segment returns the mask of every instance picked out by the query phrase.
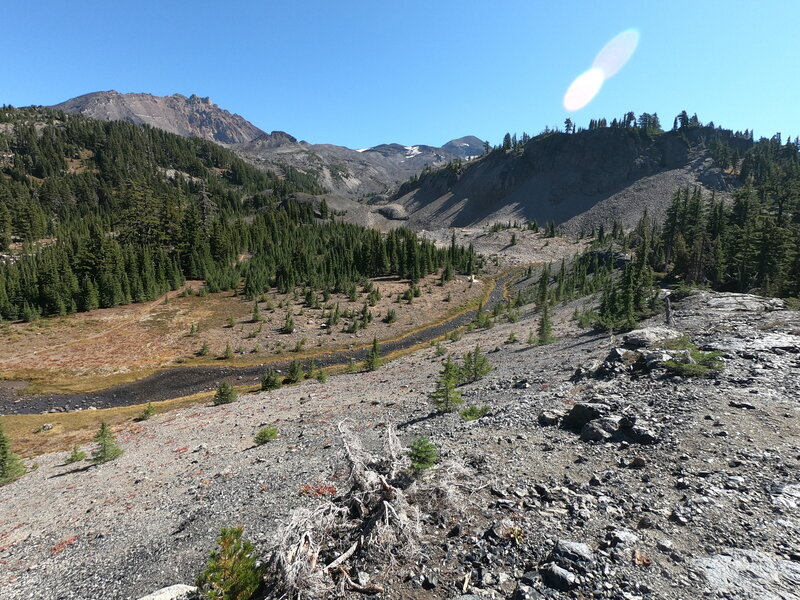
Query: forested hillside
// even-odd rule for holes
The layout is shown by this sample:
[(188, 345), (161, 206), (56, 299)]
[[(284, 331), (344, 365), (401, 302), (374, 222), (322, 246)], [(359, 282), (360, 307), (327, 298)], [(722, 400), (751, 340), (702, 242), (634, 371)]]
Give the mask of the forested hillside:
[(285, 291), (297, 285), (323, 290), (344, 290), (365, 277), (394, 274), (415, 279), (447, 264), (456, 269), (472, 269), (473, 252), (457, 248), (439, 251), (407, 229), (384, 236), (364, 228), (331, 221), (324, 205), (317, 220), (312, 206), (295, 204), (289, 197), (296, 191), (315, 193), (322, 191), (313, 179), (289, 168), (282, 178), (254, 168), (226, 150), (208, 141), (184, 138), (152, 128), (121, 122), (102, 122), (43, 108), (14, 109), (0, 108), (0, 251), (0, 318), (30, 320), (41, 315), (55, 315), (148, 300), (181, 285), (185, 278), (205, 279), (207, 292), (238, 288), (243, 281), (249, 296), (276, 285)]

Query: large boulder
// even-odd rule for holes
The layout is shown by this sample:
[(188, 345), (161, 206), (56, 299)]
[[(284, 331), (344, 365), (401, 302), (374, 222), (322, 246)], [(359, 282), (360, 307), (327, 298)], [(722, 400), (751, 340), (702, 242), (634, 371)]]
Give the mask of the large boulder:
[(607, 404), (601, 403), (589, 403), (581, 402), (574, 405), (568, 414), (562, 420), (562, 427), (579, 431), (589, 422), (609, 414), (611, 409)]
[(675, 329), (664, 327), (648, 327), (631, 331), (624, 335), (623, 339), (627, 345), (638, 347), (652, 347), (668, 341), (680, 338), (683, 334)]

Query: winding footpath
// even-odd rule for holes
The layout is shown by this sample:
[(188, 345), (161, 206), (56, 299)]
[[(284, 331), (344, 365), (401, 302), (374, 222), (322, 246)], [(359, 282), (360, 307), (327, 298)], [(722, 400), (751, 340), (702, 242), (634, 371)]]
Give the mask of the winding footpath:
[[(292, 361), (288, 359), (284, 361), (245, 367), (221, 366), (174, 367), (162, 370), (139, 380), (84, 394), (48, 394), (18, 395), (0, 390), (0, 414), (27, 414), (69, 411), (93, 407), (100, 409), (162, 401), (214, 390), (220, 381), (225, 380), (235, 385), (256, 385), (267, 366), (284, 371)], [(429, 326), (381, 344), (381, 353), (386, 355), (432, 341), (472, 321), (477, 311), (472, 310), (453, 317), (442, 323)], [(319, 369), (346, 364), (352, 359), (359, 363), (366, 358), (368, 346), (356, 349), (343, 350), (306, 357), (303, 362), (313, 360)], [(484, 308), (489, 311), (504, 300), (505, 290), (520, 271), (516, 269), (500, 276), (496, 279)]]

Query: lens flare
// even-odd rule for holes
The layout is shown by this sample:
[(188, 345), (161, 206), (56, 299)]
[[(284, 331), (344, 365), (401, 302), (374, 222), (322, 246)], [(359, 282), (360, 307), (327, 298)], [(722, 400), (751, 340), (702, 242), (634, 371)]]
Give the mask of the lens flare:
[(635, 29), (629, 29), (617, 35), (608, 42), (595, 57), (592, 68), (578, 76), (569, 87), (563, 99), (564, 108), (569, 111), (577, 111), (589, 104), (599, 92), (604, 82), (619, 72), (631, 58), (635, 51), (639, 41), (639, 32)]
[(604, 81), (604, 74), (601, 68), (591, 68), (576, 78), (569, 87), (563, 99), (563, 104), (566, 110), (571, 111), (577, 111), (589, 104), (594, 98), (600, 90)]
[(593, 63), (593, 68), (599, 68), (604, 72), (606, 81), (620, 71), (632, 56), (635, 51), (639, 41), (639, 32), (634, 29), (630, 29), (619, 34), (609, 41), (597, 55)]

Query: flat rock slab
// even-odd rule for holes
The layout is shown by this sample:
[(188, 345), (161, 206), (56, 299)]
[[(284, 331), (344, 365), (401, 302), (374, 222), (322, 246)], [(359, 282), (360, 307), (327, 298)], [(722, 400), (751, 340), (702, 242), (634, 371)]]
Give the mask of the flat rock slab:
[(139, 599), (140, 600), (187, 600), (193, 592), (197, 591), (196, 587), (183, 584), (177, 584), (164, 588), (163, 588)]
[(664, 327), (649, 327), (631, 331), (624, 335), (623, 338), (626, 344), (638, 347), (650, 347), (659, 343), (680, 338), (683, 334), (675, 329)]
[(731, 549), (728, 554), (716, 555), (706, 559), (698, 559), (692, 562), (703, 572), (709, 587), (719, 594), (732, 594), (735, 598), (766, 600), (800, 600), (800, 563), (777, 558), (767, 553), (747, 550)]
[(780, 310), (785, 308), (785, 302), (777, 298), (769, 298), (748, 294), (716, 292), (702, 292), (691, 296), (682, 301), (684, 305), (690, 306), (698, 303), (719, 312), (732, 312), (736, 311), (757, 312)]

